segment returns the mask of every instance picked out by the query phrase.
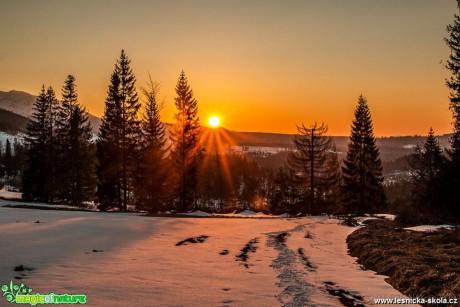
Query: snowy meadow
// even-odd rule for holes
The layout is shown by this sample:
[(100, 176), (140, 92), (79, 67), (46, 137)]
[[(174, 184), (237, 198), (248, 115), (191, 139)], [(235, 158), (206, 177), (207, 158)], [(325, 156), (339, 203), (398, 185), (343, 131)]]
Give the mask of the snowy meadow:
[[(0, 267), (0, 279), (2, 283), (22, 282), (38, 293), (78, 293), (87, 295), (87, 304), (91, 306), (126, 306), (131, 305), (160, 306), (342, 306), (352, 302), (366, 305), (372, 304), (375, 297), (403, 297), (385, 281), (385, 277), (362, 269), (347, 252), (346, 237), (355, 229), (339, 224), (337, 220), (326, 217), (282, 218), (206, 218), (192, 217), (180, 218), (143, 216), (139, 214), (118, 213), (80, 212), (10, 208), (0, 207), (0, 242), (2, 249)], [(10, 202), (0, 199), (1, 206)], [(24, 270), (14, 271), (22, 265)]]

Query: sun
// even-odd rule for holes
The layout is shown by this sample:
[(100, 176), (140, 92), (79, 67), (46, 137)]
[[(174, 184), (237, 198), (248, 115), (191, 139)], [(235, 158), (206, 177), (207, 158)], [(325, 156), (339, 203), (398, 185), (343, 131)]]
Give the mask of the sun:
[(208, 121), (208, 122), (210, 126), (215, 128), (219, 126), (220, 122), (220, 121), (219, 117), (215, 116), (211, 116)]

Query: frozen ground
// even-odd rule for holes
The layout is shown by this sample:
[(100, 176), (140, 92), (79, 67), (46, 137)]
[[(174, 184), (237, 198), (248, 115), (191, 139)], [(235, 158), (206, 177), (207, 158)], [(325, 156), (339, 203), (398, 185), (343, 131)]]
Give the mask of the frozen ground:
[[(146, 217), (134, 214), (56, 211), (0, 207), (0, 283), (6, 283), (10, 280), (23, 282), (35, 292), (53, 293), (87, 294), (88, 306), (342, 306), (344, 301), (349, 300), (370, 305), (375, 297), (403, 297), (384, 281), (384, 277), (362, 269), (348, 253), (345, 238), (354, 230), (326, 217), (313, 217), (297, 219), (179, 218)], [(20, 264), (29, 269), (18, 273), (13, 269)], [(6, 201), (0, 200), (0, 206)]]

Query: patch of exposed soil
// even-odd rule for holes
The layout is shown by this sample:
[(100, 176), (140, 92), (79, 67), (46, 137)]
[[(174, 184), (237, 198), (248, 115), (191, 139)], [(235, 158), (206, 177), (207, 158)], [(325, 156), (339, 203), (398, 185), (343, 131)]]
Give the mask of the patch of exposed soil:
[(367, 226), (359, 229), (348, 236), (347, 241), (350, 255), (358, 257), (358, 262), (368, 269), (375, 271), (379, 274), (390, 276), (387, 280), (390, 284), (405, 295), (421, 297), (460, 297), (460, 230), (441, 230), (434, 232), (418, 232), (405, 230), (392, 221), (373, 220), (369, 222)]

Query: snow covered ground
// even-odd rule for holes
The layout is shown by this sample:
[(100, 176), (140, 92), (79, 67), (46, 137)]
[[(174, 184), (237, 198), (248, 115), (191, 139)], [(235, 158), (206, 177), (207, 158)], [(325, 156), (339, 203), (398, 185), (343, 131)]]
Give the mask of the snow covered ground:
[(396, 216), (392, 214), (374, 214), (374, 216), (381, 218), (387, 219), (390, 220), (395, 220)]
[(6, 142), (7, 138), (10, 142), (12, 146), (13, 145), (15, 138), (18, 142), (22, 142), (24, 139), (24, 137), (25, 135), (21, 133), (15, 135), (0, 131), (0, 144), (2, 144), (3, 148), (3, 150), (5, 150)]
[(280, 152), (289, 151), (293, 150), (291, 148), (281, 147), (275, 147), (253, 146), (242, 146), (234, 145), (227, 149), (227, 153), (252, 153), (257, 154), (263, 156), (268, 156), (276, 154)]
[[(139, 214), (58, 211), (11, 208), (0, 208), (0, 285), (10, 281), (23, 282), (36, 293), (55, 293), (86, 294), (88, 306), (341, 306), (340, 295), (372, 305), (374, 297), (404, 297), (384, 281), (385, 277), (362, 269), (348, 253), (345, 239), (354, 229), (339, 225), (337, 221), (326, 217), (314, 217), (291, 219), (194, 218), (146, 217)], [(18, 273), (13, 269), (20, 264), (29, 269)], [(0, 199), (0, 206), (7, 202)]]
[(0, 197), (6, 199), (21, 199), (22, 197), (22, 193), (18, 192), (10, 191), (5, 187), (4, 186), (1, 190), (0, 188)]
[(423, 232), (431, 232), (436, 231), (442, 229), (454, 229), (454, 226), (450, 225), (418, 225), (420, 226), (408, 227), (403, 229), (414, 231)]

